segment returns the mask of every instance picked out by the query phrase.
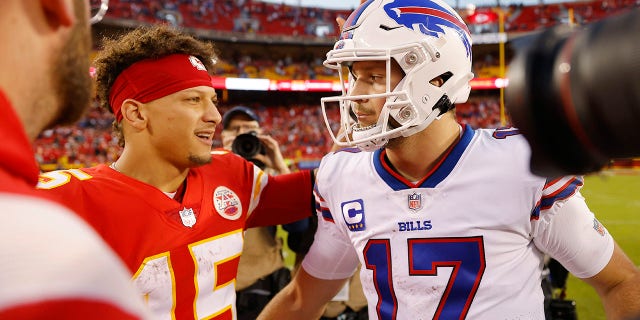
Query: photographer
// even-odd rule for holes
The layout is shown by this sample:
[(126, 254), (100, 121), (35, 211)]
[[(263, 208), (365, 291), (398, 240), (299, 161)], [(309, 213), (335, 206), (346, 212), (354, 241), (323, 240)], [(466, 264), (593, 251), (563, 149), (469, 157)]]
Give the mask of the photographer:
[[(276, 227), (247, 228), (244, 237), (244, 247), (239, 263), (236, 288), (237, 292), (236, 304), (238, 309), (238, 320), (249, 319), (255, 319), (266, 303), (283, 287), (290, 281), (291, 275), (290, 270), (284, 266), (281, 240), (276, 237)], [(230, 150), (255, 164), (267, 173), (273, 175), (290, 173), (290, 171), (280, 151), (278, 142), (272, 137), (262, 132), (257, 114), (250, 108), (243, 106), (237, 106), (224, 113), (222, 121), (223, 129), (221, 136), (224, 149)], [(305, 219), (302, 223), (307, 223)]]
[[(263, 134), (258, 115), (250, 108), (243, 106), (238, 106), (231, 109), (224, 114), (222, 122), (223, 128), (221, 135), (223, 148), (234, 152), (251, 161), (266, 172), (270, 174), (282, 174), (289, 173), (290, 171), (283, 157), (279, 148), (278, 142), (269, 135)], [(235, 141), (239, 135), (241, 140)]]

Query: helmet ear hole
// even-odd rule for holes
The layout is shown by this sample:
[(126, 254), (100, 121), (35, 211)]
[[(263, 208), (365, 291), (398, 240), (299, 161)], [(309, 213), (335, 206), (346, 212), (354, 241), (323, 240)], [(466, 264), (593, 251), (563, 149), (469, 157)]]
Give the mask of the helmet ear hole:
[(432, 85), (439, 87), (440, 87), (446, 83), (453, 75), (451, 72), (446, 72), (434, 78), (429, 81)]

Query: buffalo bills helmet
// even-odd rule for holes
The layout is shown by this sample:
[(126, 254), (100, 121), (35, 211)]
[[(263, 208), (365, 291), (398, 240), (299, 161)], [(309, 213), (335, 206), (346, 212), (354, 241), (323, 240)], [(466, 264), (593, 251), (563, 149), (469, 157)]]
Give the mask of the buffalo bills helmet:
[[(369, 0), (362, 4), (349, 16), (342, 28), (340, 38), (328, 53), (324, 65), (329, 68), (337, 70), (342, 84), (342, 96), (321, 98), (321, 103), (325, 122), (335, 143), (340, 146), (356, 146), (365, 151), (371, 151), (384, 146), (390, 139), (402, 136), (406, 137), (422, 130), (452, 108), (452, 104), (466, 101), (470, 91), (469, 81), (474, 77), (471, 71), (471, 39), (469, 31), (462, 19), (449, 5), (439, 0)], [(372, 95), (350, 95), (345, 84), (353, 85), (354, 80), (346, 70), (356, 61), (386, 61), (387, 79), (386, 93)], [(361, 128), (352, 117), (352, 105), (356, 100), (385, 97), (386, 101), (376, 124)], [(391, 58), (399, 65), (404, 74), (403, 79), (392, 89), (390, 83)], [(327, 113), (330, 105), (339, 105), (339, 125)], [(440, 76), (445, 81), (441, 86), (433, 85), (430, 81)]]

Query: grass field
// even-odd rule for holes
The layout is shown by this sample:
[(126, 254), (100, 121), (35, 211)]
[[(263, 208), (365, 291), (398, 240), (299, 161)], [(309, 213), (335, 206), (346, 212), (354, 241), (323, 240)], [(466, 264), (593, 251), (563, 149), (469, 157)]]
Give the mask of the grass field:
[[(626, 253), (636, 265), (640, 265), (640, 234), (638, 230), (640, 226), (640, 173), (636, 172), (635, 174), (621, 174), (605, 173), (586, 177), (582, 193), (586, 199), (587, 203), (596, 216), (606, 227)], [(606, 320), (600, 299), (592, 288), (577, 278), (570, 276), (567, 286), (567, 298), (575, 300), (578, 308), (578, 320)]]

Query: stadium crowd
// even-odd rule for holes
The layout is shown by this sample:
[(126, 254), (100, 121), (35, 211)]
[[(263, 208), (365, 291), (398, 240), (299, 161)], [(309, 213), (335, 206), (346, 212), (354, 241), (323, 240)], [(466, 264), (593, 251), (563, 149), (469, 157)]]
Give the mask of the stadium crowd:
[[(112, 134), (113, 115), (107, 111), (100, 108), (94, 103), (85, 116), (74, 126), (62, 126), (44, 131), (34, 143), (34, 152), (42, 171), (47, 171), (91, 166), (101, 163), (111, 163), (117, 158), (121, 150), (116, 139)], [(333, 142), (327, 131), (319, 105), (294, 105), (267, 107), (257, 104), (249, 106), (256, 111), (262, 120), (264, 130), (271, 133), (278, 142), (284, 155), (294, 166), (301, 161), (318, 161), (331, 147)], [(473, 98), (466, 103), (457, 105), (459, 121), (470, 125), (475, 128), (494, 128), (500, 126), (500, 111), (499, 101), (492, 97)], [(213, 147), (221, 147), (220, 134), (221, 126), (218, 126)], [(233, 106), (221, 105), (219, 110), (222, 114)]]
[[(302, 40), (306, 37), (332, 39), (338, 36), (334, 21), (338, 17), (347, 17), (350, 11), (282, 5), (254, 0), (226, 0), (222, 1), (204, 0), (117, 0), (111, 2), (107, 17), (109, 21), (133, 20), (137, 23), (147, 23), (151, 24), (166, 23), (177, 26), (195, 29), (229, 33), (277, 36), (292, 36)], [(517, 33), (531, 31), (560, 24), (572, 24), (583, 25), (640, 5), (639, 0), (608, 0), (555, 3), (543, 3), (532, 5), (514, 5), (494, 7), (489, 6), (479, 7), (472, 6), (458, 11), (468, 24), (471, 31), (475, 33), (498, 32), (498, 12), (504, 13), (504, 28), (506, 32)], [(225, 77), (312, 80), (337, 80), (337, 73), (322, 66), (323, 56), (312, 56), (296, 53), (280, 55), (269, 52), (224, 52), (217, 64), (216, 74)], [(498, 58), (493, 54), (484, 54), (474, 58), (473, 72), (480, 78), (500, 76)]]
[[(252, 78), (263, 78), (275, 80), (338, 80), (338, 75), (336, 70), (327, 68), (322, 65), (324, 57), (315, 57), (307, 54), (296, 57), (289, 55), (281, 57), (269, 55), (263, 56), (269, 53), (260, 53), (246, 54), (246, 53), (222, 58), (216, 65), (216, 75), (223, 77)], [(479, 78), (496, 78), (500, 76), (499, 60), (495, 53), (486, 53), (474, 58), (473, 67), (474, 74)]]
[[(336, 16), (346, 17), (351, 10), (335, 10), (295, 6), (251, 0), (226, 0), (222, 1), (206, 0), (117, 0), (112, 2), (107, 18), (116, 19), (134, 19), (139, 22), (152, 23), (167, 23), (188, 28), (269, 35), (281, 35), (324, 38), (337, 36), (337, 31), (334, 24)], [(561, 24), (573, 23), (580, 25), (590, 23), (640, 5), (637, 0), (607, 0), (605, 1), (574, 1), (546, 3), (542, 1), (534, 5), (512, 4), (505, 6), (491, 6), (458, 8), (459, 13), (466, 21), (472, 31), (477, 33), (498, 32), (498, 11), (504, 12), (505, 32), (525, 32)]]
[[(167, 23), (178, 26), (197, 29), (275, 35), (284, 33), (298, 37), (322, 37), (331, 38), (337, 35), (334, 24), (336, 17), (347, 17), (350, 11), (311, 8), (269, 3), (255, 0), (116, 0), (110, 2), (107, 20), (134, 20), (138, 23)], [(111, 133), (112, 114), (94, 105), (76, 126), (60, 127), (44, 131), (34, 143), (34, 151), (43, 171), (65, 168), (85, 167), (101, 163), (112, 163), (121, 151), (116, 138)], [(496, 12), (501, 9), (505, 14), (505, 30), (509, 32), (529, 31), (562, 23), (570, 19), (579, 24), (591, 22), (627, 9), (640, 6), (640, 0), (608, 0), (596, 1), (553, 3), (527, 6), (521, 5), (512, 5), (502, 8), (486, 7), (459, 9), (460, 13), (467, 21), (472, 30), (496, 30)], [(294, 164), (302, 160), (318, 160), (328, 151), (332, 143), (327, 131), (318, 105), (285, 105), (274, 107), (265, 107), (258, 104), (252, 106), (264, 121), (265, 130), (272, 132), (282, 148), (283, 155)], [(322, 65), (323, 57), (306, 54), (276, 56), (263, 52), (232, 52), (217, 62), (215, 74), (222, 77), (257, 78), (305, 80), (309, 79), (336, 80), (338, 74)], [(501, 126), (499, 98), (482, 95), (457, 106), (458, 120), (475, 128), (493, 128)], [(473, 71), (478, 78), (500, 77), (498, 60), (494, 53), (487, 53), (474, 58)], [(221, 147), (219, 128), (213, 147)], [(221, 113), (232, 107), (221, 105)]]
[(163, 23), (197, 29), (214, 30), (242, 33), (269, 34), (282, 34), (283, 31), (292, 36), (329, 37), (336, 36), (335, 20), (338, 16), (347, 17), (351, 10), (333, 10), (318, 8), (311, 8), (268, 3), (249, 0), (226, 0), (222, 1), (204, 0), (177, 0), (169, 1), (147, 0), (119, 0), (110, 5), (110, 10), (106, 18), (117, 19), (134, 19), (139, 22), (156, 24)]

